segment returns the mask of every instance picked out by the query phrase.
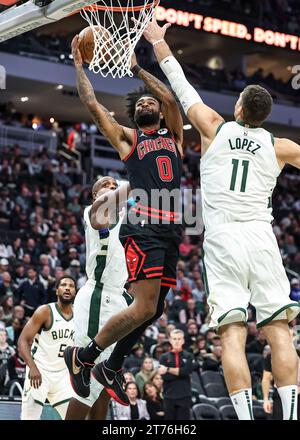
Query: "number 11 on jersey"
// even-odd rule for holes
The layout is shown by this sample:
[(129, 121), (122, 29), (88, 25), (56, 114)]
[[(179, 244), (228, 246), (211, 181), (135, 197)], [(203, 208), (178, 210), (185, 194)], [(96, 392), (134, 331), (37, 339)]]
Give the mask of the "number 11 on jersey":
[(241, 165), (243, 168), (242, 178), (241, 183), (240, 192), (245, 192), (247, 183), (248, 172), (249, 168), (249, 160), (245, 160), (241, 161), (237, 159), (232, 159), (232, 164), (233, 168), (232, 172), (230, 188), (231, 191), (235, 191), (236, 187), (236, 183), (238, 170), (241, 162)]

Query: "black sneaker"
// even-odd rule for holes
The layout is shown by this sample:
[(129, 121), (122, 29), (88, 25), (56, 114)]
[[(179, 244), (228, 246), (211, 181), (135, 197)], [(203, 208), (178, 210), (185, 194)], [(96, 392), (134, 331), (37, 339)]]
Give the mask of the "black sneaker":
[(121, 371), (114, 371), (106, 367), (105, 362), (101, 362), (94, 367), (92, 371), (92, 374), (95, 379), (102, 384), (109, 395), (116, 401), (122, 405), (129, 406), (130, 404), (128, 397), (124, 390), (125, 379)]
[(64, 352), (64, 359), (69, 371), (71, 383), (73, 388), (77, 395), (84, 398), (88, 397), (90, 393), (90, 380), (91, 370), (95, 363), (91, 364), (81, 362), (78, 357), (78, 354), (83, 348), (67, 346)]

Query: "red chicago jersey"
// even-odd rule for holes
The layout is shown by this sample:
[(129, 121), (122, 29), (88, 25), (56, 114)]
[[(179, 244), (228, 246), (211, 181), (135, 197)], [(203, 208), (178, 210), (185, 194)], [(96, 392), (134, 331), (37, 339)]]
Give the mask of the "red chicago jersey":
[(131, 152), (127, 156), (124, 161), (129, 177), (131, 188), (137, 190), (144, 190), (147, 194), (150, 202), (147, 206), (152, 205), (151, 200), (151, 189), (161, 190), (165, 189), (169, 191), (180, 189), (181, 176), (182, 172), (182, 160), (174, 139), (168, 128), (163, 128), (153, 131), (134, 130), (134, 140)]

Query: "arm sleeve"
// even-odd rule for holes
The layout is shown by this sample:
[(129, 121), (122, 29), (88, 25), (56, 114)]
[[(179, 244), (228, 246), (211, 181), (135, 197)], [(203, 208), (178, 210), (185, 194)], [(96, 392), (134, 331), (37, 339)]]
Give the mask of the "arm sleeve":
[(180, 102), (183, 108), (185, 113), (187, 114), (189, 109), (196, 103), (203, 103), (203, 101), (196, 90), (194, 88), (187, 80), (181, 66), (174, 56), (169, 56), (161, 61), (160, 66), (170, 83), (172, 88)]

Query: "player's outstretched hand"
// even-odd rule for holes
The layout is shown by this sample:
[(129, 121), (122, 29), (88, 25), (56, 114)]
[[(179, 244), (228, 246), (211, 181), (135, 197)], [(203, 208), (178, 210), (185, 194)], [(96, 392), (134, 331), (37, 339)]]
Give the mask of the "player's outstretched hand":
[(30, 368), (29, 375), (30, 383), (33, 388), (38, 389), (40, 386), (42, 382), (42, 377), (40, 372), (36, 365), (34, 365)]
[(150, 43), (152, 44), (156, 42), (156, 41), (163, 40), (165, 36), (167, 29), (172, 26), (171, 25), (170, 23), (167, 23), (161, 27), (158, 25), (155, 15), (152, 20), (145, 29), (143, 35), (146, 40)]
[(81, 67), (83, 65), (83, 61), (79, 48), (79, 43), (80, 43), (78, 34), (73, 38), (71, 46), (72, 48), (72, 54), (75, 66), (77, 67)]

